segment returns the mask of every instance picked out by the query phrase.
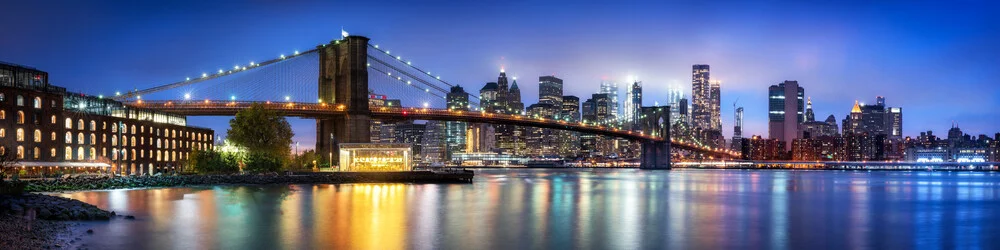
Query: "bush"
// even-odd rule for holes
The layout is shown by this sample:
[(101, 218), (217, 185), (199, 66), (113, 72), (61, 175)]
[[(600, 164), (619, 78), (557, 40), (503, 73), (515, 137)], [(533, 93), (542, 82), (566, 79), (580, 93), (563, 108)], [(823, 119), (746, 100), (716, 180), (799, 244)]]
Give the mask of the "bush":
[(281, 157), (266, 153), (249, 153), (246, 158), (244, 171), (249, 172), (257, 173), (268, 172), (276, 172), (280, 170), (282, 166), (282, 162)]
[(189, 166), (199, 173), (229, 173), (238, 172), (239, 170), (238, 164), (240, 159), (236, 154), (228, 154), (216, 151), (206, 150), (208, 151), (196, 150), (191, 153), (189, 160)]

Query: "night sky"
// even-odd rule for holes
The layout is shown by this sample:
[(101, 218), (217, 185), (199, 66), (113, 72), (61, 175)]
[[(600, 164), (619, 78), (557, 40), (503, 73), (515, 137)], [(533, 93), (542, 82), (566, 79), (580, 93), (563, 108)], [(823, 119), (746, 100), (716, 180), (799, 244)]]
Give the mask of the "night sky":
[[(695, 3), (667, 4), (632, 1), (579, 2), (479, 1), (468, 3), (433, 1), (426, 3), (359, 1), (321, 3), (298, 1), (266, 1), (226, 2), (172, 1), (168, 3), (79, 1), (4, 1), (0, 17), (0, 60), (34, 67), (50, 72), (51, 83), (86, 93), (110, 95), (117, 90), (152, 87), (253, 60), (259, 61), (296, 50), (306, 50), (340, 36), (341, 26), (352, 34), (367, 36), (379, 44), (475, 94), (486, 81), (494, 81), (502, 64), (510, 76), (518, 76), (525, 104), (537, 103), (537, 76), (553, 74), (565, 80), (565, 94), (579, 96), (584, 100), (597, 90), (602, 77), (622, 82), (631, 74), (644, 82), (644, 105), (665, 101), (667, 85), (681, 85), (689, 98), (691, 64), (711, 64), (713, 79), (722, 81), (722, 117), (727, 138), (732, 135), (733, 102), (745, 107), (745, 134), (767, 135), (767, 86), (786, 80), (798, 80), (812, 99), (819, 121), (833, 113), (839, 122), (849, 111), (855, 99), (872, 104), (878, 94), (886, 97), (888, 106), (903, 107), (905, 136), (929, 130), (944, 136), (954, 120), (967, 134), (991, 134), (1000, 131), (1000, 16), (997, 4), (987, 2), (939, 3), (865, 3), (807, 4), (770, 1), (763, 3)], [(313, 146), (313, 122), (295, 119), (296, 138), (305, 148)], [(190, 124), (210, 127), (224, 135), (228, 118), (190, 118)]]

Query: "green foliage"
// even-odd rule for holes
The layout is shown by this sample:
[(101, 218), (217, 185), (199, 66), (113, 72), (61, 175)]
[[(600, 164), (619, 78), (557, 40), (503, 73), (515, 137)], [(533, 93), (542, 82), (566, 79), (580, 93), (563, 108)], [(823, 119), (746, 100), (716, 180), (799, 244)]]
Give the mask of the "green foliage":
[(255, 173), (268, 172), (275, 172), (280, 170), (282, 165), (282, 159), (278, 156), (272, 154), (261, 152), (255, 152), (251, 153), (248, 153), (246, 157), (244, 171), (249, 172)]
[(237, 145), (246, 148), (249, 155), (258, 154), (252, 158), (264, 157), (259, 154), (265, 154), (272, 157), (277, 157), (278, 162), (288, 159), (291, 150), (290, 146), (294, 135), (288, 122), (280, 113), (266, 109), (262, 104), (255, 104), (250, 107), (239, 112), (236, 115), (230, 122), (230, 127), (227, 131), (227, 139)]
[(238, 155), (216, 151), (210, 151), (194, 150), (189, 158), (189, 166), (199, 173), (231, 173), (239, 171), (238, 163), (240, 159)]
[(317, 153), (313, 150), (308, 150), (297, 156), (293, 156), (286, 168), (289, 170), (298, 171), (307, 171), (313, 168), (315, 163), (317, 167), (319, 166), (321, 159)]

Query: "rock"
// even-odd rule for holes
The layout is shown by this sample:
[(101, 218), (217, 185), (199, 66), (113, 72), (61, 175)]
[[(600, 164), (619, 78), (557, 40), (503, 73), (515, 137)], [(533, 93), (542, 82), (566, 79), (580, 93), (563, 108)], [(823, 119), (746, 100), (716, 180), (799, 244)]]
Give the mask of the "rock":
[(127, 215), (126, 214), (125, 219), (130, 220), (134, 220), (135, 218), (135, 217), (131, 215)]
[(86, 233), (91, 234), (95, 233), (94, 232), (93, 229), (88, 229), (86, 232)]

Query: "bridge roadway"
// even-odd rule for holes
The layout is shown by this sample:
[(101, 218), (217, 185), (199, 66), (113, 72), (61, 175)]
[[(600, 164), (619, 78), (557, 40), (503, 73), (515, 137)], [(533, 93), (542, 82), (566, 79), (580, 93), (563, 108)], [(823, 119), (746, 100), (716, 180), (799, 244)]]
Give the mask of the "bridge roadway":
[[(541, 118), (532, 118), (527, 116), (489, 113), (482, 111), (466, 111), (424, 108), (382, 107), (371, 107), (370, 118), (384, 120), (423, 120), (460, 121), (477, 123), (504, 124), (566, 130), (610, 136), (633, 140), (652, 141), (663, 141), (664, 138), (639, 132), (583, 123)], [(187, 116), (233, 116), (239, 111), (247, 108), (254, 104), (263, 104), (267, 109), (280, 112), (286, 116), (309, 118), (321, 118), (333, 115), (348, 115), (345, 106), (341, 104), (287, 102), (227, 101), (220, 100), (188, 101), (140, 101), (127, 103), (127, 105), (156, 110)], [(727, 158), (739, 158), (739, 154), (733, 151), (704, 147), (677, 140), (671, 140), (671, 146), (681, 149), (700, 152), (708, 156)]]

